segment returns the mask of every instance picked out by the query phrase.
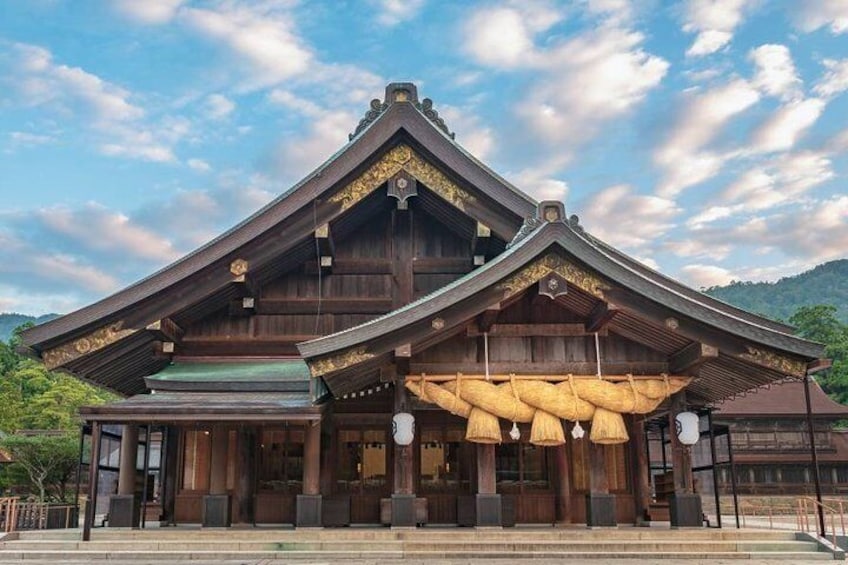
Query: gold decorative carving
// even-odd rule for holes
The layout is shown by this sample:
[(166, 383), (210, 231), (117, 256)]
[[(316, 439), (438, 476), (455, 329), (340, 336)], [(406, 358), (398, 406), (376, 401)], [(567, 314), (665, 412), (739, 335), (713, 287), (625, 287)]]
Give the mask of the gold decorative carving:
[(771, 369), (790, 375), (798, 377), (803, 377), (806, 373), (806, 363), (802, 361), (793, 359), (777, 353), (750, 346), (747, 346), (747, 353), (740, 354), (740, 357), (747, 360)]
[(412, 149), (405, 145), (398, 145), (389, 151), (375, 163), (368, 168), (362, 175), (347, 185), (334, 195), (330, 197), (329, 201), (335, 203), (341, 203), (342, 210), (346, 210), (364, 198), (400, 171), (413, 155)]
[(122, 329), (122, 322), (117, 322), (58, 347), (47, 350), (42, 353), (42, 358), (46, 368), (51, 369), (57, 368), (89, 353), (94, 352), (135, 333), (136, 329)]
[(465, 211), (467, 204), (474, 201), (474, 197), (456, 184), (435, 167), (413, 152), (411, 159), (403, 166), (405, 170), (428, 188), (450, 203), (460, 210)]
[(360, 348), (351, 349), (339, 354), (309, 362), (308, 363), (312, 376), (317, 377), (349, 367), (375, 357), (374, 353), (365, 352), (365, 347)]
[(243, 275), (245, 275), (248, 271), (248, 261), (243, 259), (237, 259), (232, 261), (230, 265), (230, 273), (237, 277)]
[(435, 167), (414, 152), (409, 146), (401, 144), (393, 148), (356, 179), (329, 198), (330, 202), (341, 203), (343, 211), (349, 209), (402, 170), (406, 172), (451, 204), (464, 212), (466, 204), (473, 201), (474, 197), (451, 180)]
[(599, 298), (603, 298), (603, 291), (609, 288), (600, 277), (572, 263), (553, 253), (549, 253), (531, 263), (521, 270), (515, 273), (499, 284), (498, 288), (503, 290), (505, 294), (504, 298), (508, 298), (526, 289), (552, 272), (558, 274), (569, 283)]

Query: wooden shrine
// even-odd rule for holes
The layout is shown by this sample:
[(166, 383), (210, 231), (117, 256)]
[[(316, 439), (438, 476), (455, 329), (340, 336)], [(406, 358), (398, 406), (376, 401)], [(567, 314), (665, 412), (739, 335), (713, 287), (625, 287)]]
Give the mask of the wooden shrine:
[[(157, 493), (163, 523), (240, 524), (294, 524), (300, 527), (362, 524), (504, 526), (518, 523), (611, 525), (642, 522), (652, 497), (644, 441), (645, 420), (701, 408), (771, 382), (803, 379), (821, 364), (822, 346), (792, 336), (791, 328), (724, 304), (651, 270), (594, 237), (557, 202), (535, 202), (464, 151), (428, 99), (420, 100), (413, 83), (392, 83), (370, 109), (341, 151), (245, 222), (168, 267), (92, 305), (25, 332), (24, 343), (49, 366), (120, 393), (126, 400), (82, 410), (95, 438), (92, 461), (99, 461), (99, 434), (105, 424), (123, 425), (119, 486), (110, 503), (109, 525), (138, 525), (139, 493), (134, 480), (139, 429), (160, 430), (163, 441)], [(675, 525), (700, 525), (686, 449), (673, 437)], [(91, 496), (97, 489), (96, 465), (92, 465)], [(414, 432), (405, 428), (405, 414), (414, 417)]]

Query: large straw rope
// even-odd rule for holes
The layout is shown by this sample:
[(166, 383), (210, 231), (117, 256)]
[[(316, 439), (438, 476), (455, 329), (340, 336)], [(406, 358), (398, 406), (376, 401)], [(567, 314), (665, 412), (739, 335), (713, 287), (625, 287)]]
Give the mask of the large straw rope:
[(680, 378), (645, 379), (614, 383), (600, 379), (569, 379), (558, 384), (537, 380), (521, 380), (513, 379), (500, 385), (474, 378), (464, 378), (459, 374), (456, 379), (439, 385), (425, 380), (416, 381), (406, 380), (406, 387), (423, 401), (433, 403), (454, 414), (470, 418), (466, 438), (470, 441), (482, 443), (500, 442), (500, 430), (497, 417), (516, 422), (533, 422), (534, 434), (531, 430), (531, 442), (541, 445), (555, 445), (564, 442), (561, 423), (552, 426), (552, 419), (592, 420), (591, 442), (606, 444), (627, 442), (628, 438), (621, 413), (647, 414), (655, 410), (664, 399), (685, 387), (689, 380)]

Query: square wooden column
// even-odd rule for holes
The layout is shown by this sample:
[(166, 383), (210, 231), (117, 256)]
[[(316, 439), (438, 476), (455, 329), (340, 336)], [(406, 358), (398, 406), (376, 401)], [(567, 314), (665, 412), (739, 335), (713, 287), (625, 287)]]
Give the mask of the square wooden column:
[(237, 450), (237, 479), (236, 484), (235, 503), (237, 507), (236, 522), (240, 524), (253, 524), (255, 520), (255, 488), (257, 468), (257, 452), (258, 444), (256, 427), (243, 426), (238, 429)]
[(617, 525), (616, 519), (615, 496), (609, 493), (609, 486), (606, 471), (606, 446), (589, 441), (589, 491), (586, 495), (586, 521), (587, 527), (609, 527)]
[(632, 415), (629, 420), (630, 450), (631, 471), (636, 519), (636, 525), (646, 525), (646, 518), (651, 496), (648, 455), (646, 449), (645, 418), (641, 415)]
[[(391, 527), (415, 527), (417, 522), (415, 507), (414, 478), (413, 467), (413, 451), (415, 443), (405, 446), (399, 445), (393, 442), (393, 491), (391, 497)], [(408, 412), (408, 402), (407, 391), (404, 384), (404, 375), (398, 374), (395, 379), (394, 396), (394, 405), (393, 414)]]
[(568, 459), (566, 445), (562, 444), (552, 448), (554, 454), (556, 470), (555, 480), (556, 504), (556, 518), (557, 524), (569, 524), (572, 520), (571, 495), (570, 479)]
[(211, 447), (209, 493), (203, 497), (203, 513), (202, 522), (204, 527), (229, 527), (231, 523), (231, 501), (226, 485), (229, 439), (229, 430), (220, 424), (213, 426), (211, 433)]
[(686, 410), (686, 402), (685, 389), (671, 396), (669, 416), (670, 442), (672, 453), (672, 461), (674, 488), (674, 492), (669, 499), (670, 522), (672, 527), (703, 527), (703, 513), (700, 495), (694, 492), (690, 447), (682, 444), (678, 439), (676, 416)]
[(162, 489), (162, 513), (160, 517), (160, 526), (175, 525), (176, 495), (178, 484), (179, 441), (181, 429), (172, 425), (165, 427), (164, 436), (164, 466), (161, 485)]
[(298, 495), (296, 499), (296, 527), (322, 527), (322, 496), (320, 491), (321, 431), (321, 421), (306, 422), (304, 446), (303, 485), (303, 493)]
[(134, 424), (127, 424), (122, 427), (120, 450), (118, 492), (110, 497), (108, 526), (113, 527), (138, 527), (140, 522), (140, 509), (141, 505), (140, 494), (136, 492), (138, 444), (139, 430), (138, 426)]
[(477, 444), (477, 479), (478, 491), (476, 497), (476, 527), (501, 527), (503, 522), (502, 517), (502, 506), (501, 495), (496, 493), (496, 467), (495, 444)]
[(101, 446), (101, 423), (92, 421), (91, 444), (91, 456), (89, 464), (89, 480), (88, 493), (86, 502), (82, 541), (90, 541), (91, 528), (95, 519), (97, 493), (99, 481), (99, 469)]

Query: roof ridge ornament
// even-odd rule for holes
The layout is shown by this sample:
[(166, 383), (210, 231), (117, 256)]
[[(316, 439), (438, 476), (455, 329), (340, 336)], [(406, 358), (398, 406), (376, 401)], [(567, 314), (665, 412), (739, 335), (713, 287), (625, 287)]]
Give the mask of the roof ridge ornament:
[(433, 107), (433, 100), (426, 98), (419, 102), (416, 84), (408, 82), (400, 82), (396, 83), (389, 83), (386, 87), (384, 101), (374, 98), (370, 103), (370, 108), (361, 119), (354, 132), (349, 135), (349, 142), (357, 136), (389, 108), (392, 104), (408, 102), (412, 104), (437, 127), (452, 139), (456, 138), (455, 134), (449, 130), (444, 120)]
[(537, 207), (537, 213), (535, 217), (529, 217), (525, 218), (524, 223), (506, 247), (511, 248), (534, 231), (540, 226), (546, 223), (555, 223), (559, 222), (564, 223), (576, 231), (582, 232), (583, 228), (579, 224), (579, 219), (577, 215), (573, 215), (569, 218), (566, 217), (564, 204), (560, 201), (552, 200), (546, 200), (539, 203)]

